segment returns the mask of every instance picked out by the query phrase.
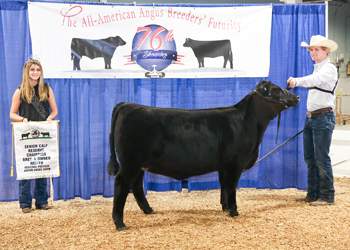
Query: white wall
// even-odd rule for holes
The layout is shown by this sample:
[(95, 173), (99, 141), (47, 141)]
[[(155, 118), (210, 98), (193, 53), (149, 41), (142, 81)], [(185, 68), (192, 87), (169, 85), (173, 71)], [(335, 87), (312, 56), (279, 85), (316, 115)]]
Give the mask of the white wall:
[[(341, 87), (343, 95), (350, 95), (350, 76), (347, 75), (346, 67), (350, 59), (350, 3), (333, 2), (329, 2), (328, 21), (328, 37), (338, 43), (338, 47), (337, 51), (331, 53), (330, 58), (335, 62), (337, 53), (343, 53), (345, 57), (344, 63), (341, 64), (340, 71), (340, 77), (338, 85), (338, 95)], [(342, 113), (345, 114), (350, 115), (350, 96), (346, 97), (344, 96), (342, 99)]]

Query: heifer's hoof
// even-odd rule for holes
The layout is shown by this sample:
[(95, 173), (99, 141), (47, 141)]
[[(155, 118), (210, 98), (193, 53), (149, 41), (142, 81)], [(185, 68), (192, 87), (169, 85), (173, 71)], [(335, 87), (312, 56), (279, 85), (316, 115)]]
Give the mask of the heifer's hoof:
[(142, 211), (146, 214), (156, 214), (156, 212), (154, 212), (152, 208), (150, 208)]
[(145, 214), (156, 214), (156, 212), (152, 210), (150, 211), (144, 211)]
[(235, 217), (239, 215), (238, 211), (237, 210), (235, 211), (231, 211), (230, 214), (231, 217)]
[(128, 229), (123, 222), (118, 222), (120, 223), (114, 222), (116, 227), (117, 231), (124, 231)]
[(124, 231), (129, 229), (125, 226), (124, 227), (123, 227), (118, 228), (117, 226), (117, 231)]
[(226, 211), (230, 211), (230, 208), (229, 210), (228, 205), (222, 205), (222, 210), (226, 212)]

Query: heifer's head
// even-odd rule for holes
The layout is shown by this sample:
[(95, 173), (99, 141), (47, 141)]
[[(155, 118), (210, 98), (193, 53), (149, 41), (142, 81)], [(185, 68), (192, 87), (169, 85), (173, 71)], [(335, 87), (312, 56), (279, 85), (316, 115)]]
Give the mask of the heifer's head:
[(193, 47), (194, 43), (194, 41), (192, 39), (188, 38), (186, 38), (185, 43), (182, 45), (185, 47)]
[(277, 139), (280, 122), (281, 112), (282, 111), (292, 106), (296, 106), (299, 102), (299, 96), (279, 87), (271, 82), (261, 81), (256, 86), (253, 92), (257, 93), (258, 97), (263, 99), (260, 107), (269, 112), (263, 113), (267, 114), (269, 119), (274, 119), (278, 114), (278, 121), (277, 130), (276, 143)]
[(110, 37), (108, 38), (109, 42), (116, 46), (122, 46), (126, 44), (126, 43), (121, 37), (117, 36), (115, 37)]
[(276, 104), (281, 106), (275, 111), (282, 111), (292, 106), (296, 106), (299, 102), (299, 96), (279, 87), (269, 81), (269, 82), (264, 81), (260, 81), (256, 86), (254, 90), (256, 93), (269, 102)]

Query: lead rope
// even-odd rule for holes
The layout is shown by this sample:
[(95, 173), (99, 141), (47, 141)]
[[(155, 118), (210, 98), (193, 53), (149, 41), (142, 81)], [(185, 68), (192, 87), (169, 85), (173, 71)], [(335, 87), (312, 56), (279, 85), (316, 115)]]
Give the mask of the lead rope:
[(271, 154), (280, 148), (293, 139), (301, 133), (304, 131), (302, 130), (295, 135), (286, 141), (282, 144), (266, 155), (257, 161), (253, 166), (257, 164)]
[(280, 122), (281, 116), (281, 112), (279, 112), (278, 119), (277, 133), (275, 143), (277, 143), (278, 134), (279, 132)]

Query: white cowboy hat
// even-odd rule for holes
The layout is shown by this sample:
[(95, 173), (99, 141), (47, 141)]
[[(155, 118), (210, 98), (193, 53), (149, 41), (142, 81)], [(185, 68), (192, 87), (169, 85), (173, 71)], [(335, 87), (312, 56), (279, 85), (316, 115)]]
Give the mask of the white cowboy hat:
[(312, 36), (310, 40), (310, 44), (309, 46), (306, 42), (302, 42), (301, 45), (303, 47), (307, 47), (318, 46), (325, 47), (329, 48), (331, 52), (337, 50), (338, 46), (337, 43), (324, 37), (325, 36), (317, 35), (316, 36)]

